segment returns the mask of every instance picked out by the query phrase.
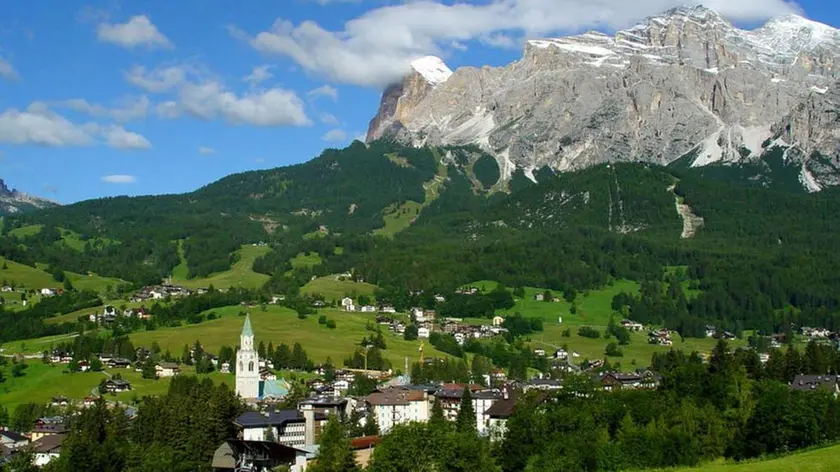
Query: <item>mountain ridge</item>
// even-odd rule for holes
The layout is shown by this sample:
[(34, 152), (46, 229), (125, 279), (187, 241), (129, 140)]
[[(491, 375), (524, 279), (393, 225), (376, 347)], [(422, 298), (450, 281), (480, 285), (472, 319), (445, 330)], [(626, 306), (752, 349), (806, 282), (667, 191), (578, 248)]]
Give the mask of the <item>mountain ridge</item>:
[[(608, 35), (597, 31), (559, 38), (528, 40), (521, 59), (503, 67), (461, 67), (444, 80), (427, 81), (421, 73), (412, 72), (400, 83), (389, 86), (383, 93), (380, 108), (369, 124), (367, 142), (386, 137), (409, 145), (477, 145), (496, 158), (504, 179), (510, 179), (517, 168), (532, 180), (534, 170), (547, 166), (560, 171), (584, 168), (598, 163), (639, 160), (664, 165), (695, 151), (697, 155), (694, 165), (761, 159), (766, 151), (764, 144), (792, 111), (815, 93), (826, 93), (840, 77), (835, 66), (840, 53), (840, 30), (794, 15), (774, 19), (754, 30), (741, 30), (716, 12), (703, 7), (681, 7), (650, 17), (634, 27)], [(835, 180), (813, 177), (824, 184)]]
[(10, 189), (4, 180), (0, 178), (0, 215), (7, 214), (14, 214), (54, 207), (59, 206), (57, 202), (44, 198), (33, 196), (15, 189)]

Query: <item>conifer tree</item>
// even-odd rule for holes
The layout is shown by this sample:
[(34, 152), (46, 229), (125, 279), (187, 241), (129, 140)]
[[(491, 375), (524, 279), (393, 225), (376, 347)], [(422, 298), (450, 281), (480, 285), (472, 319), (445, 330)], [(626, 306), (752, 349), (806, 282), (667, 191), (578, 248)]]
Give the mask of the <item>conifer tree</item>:
[(359, 468), (355, 461), (355, 458), (350, 446), (350, 441), (346, 436), (341, 421), (333, 415), (330, 419), (322, 431), (318, 456), (314, 464), (307, 469), (313, 472), (357, 472)]
[(472, 395), (469, 386), (465, 386), (462, 396), (459, 410), (456, 421), (456, 429), (460, 432), (476, 432), (476, 416), (472, 401)]

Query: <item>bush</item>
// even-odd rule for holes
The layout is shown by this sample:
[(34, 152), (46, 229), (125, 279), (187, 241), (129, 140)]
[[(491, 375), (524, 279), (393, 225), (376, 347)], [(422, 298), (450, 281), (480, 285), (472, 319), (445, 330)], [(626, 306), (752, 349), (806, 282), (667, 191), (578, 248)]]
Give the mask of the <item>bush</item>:
[(593, 339), (597, 339), (601, 337), (601, 333), (595, 329), (587, 326), (582, 326), (584, 327), (579, 328), (578, 333), (579, 336)]
[(337, 326), (335, 321), (333, 320), (329, 320), (326, 322), (326, 326), (331, 329), (335, 329), (336, 327)]
[(318, 321), (319, 324), (327, 324), (327, 317), (324, 315), (320, 315)]
[(623, 357), (623, 352), (619, 347), (617, 343), (613, 342), (607, 345), (605, 351), (605, 355), (612, 357)]

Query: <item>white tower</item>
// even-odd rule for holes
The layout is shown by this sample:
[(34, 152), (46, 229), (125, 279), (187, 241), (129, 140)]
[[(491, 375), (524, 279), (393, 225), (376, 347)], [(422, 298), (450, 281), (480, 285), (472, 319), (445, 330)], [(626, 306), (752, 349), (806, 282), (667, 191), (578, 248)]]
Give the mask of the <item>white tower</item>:
[(236, 393), (244, 399), (257, 399), (259, 396), (259, 361), (258, 354), (254, 347), (254, 336), (248, 314), (246, 317), (240, 339), (240, 348), (237, 353), (236, 376)]

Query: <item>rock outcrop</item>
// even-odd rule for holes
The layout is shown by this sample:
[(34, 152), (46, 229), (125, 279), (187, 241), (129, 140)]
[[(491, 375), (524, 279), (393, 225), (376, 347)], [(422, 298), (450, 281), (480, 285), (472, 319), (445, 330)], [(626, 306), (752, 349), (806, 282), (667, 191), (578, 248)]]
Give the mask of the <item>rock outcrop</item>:
[(9, 188), (4, 181), (0, 178), (0, 215), (5, 214), (13, 214), (45, 208), (57, 206), (57, 203), (42, 198), (31, 196), (25, 193)]
[[(740, 30), (716, 12), (700, 7), (674, 9), (614, 35), (591, 32), (576, 36), (527, 41), (522, 59), (504, 67), (463, 68), (434, 75), (413, 63), (413, 72), (384, 92), (380, 109), (368, 128), (368, 142), (385, 136), (415, 145), (478, 145), (495, 156), (506, 179), (518, 167), (533, 179), (533, 170), (546, 166), (562, 171), (613, 161), (642, 161), (665, 164), (689, 154), (695, 166), (761, 157), (766, 141), (772, 138), (788, 115), (840, 80), (837, 61), (840, 56), (840, 31), (794, 15), (776, 19), (753, 31)], [(806, 135), (811, 125), (790, 127)], [(801, 146), (811, 146), (811, 139), (797, 138)], [(424, 57), (421, 65), (442, 64)]]

